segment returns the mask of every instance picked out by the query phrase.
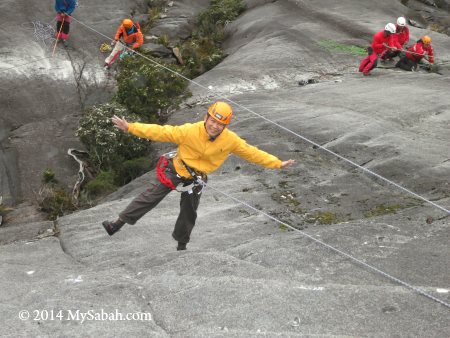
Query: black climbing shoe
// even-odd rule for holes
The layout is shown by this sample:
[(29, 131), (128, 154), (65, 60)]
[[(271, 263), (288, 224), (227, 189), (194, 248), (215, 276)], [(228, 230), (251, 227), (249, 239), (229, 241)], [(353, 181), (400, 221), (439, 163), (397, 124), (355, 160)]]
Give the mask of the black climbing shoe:
[(120, 229), (125, 223), (120, 220), (118, 220), (114, 222), (108, 221), (104, 221), (102, 224), (105, 229), (110, 236), (111, 236), (115, 233), (120, 230)]
[(187, 243), (184, 243), (178, 242), (177, 251), (186, 250), (186, 247)]

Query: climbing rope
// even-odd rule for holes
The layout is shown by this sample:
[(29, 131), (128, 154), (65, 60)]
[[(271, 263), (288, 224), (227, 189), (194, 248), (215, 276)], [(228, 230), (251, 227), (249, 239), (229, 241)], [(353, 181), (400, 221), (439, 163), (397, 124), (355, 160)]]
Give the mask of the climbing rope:
[(107, 43), (102, 43), (99, 49), (101, 51), (99, 52), (105, 53), (110, 52), (112, 49), (111, 45)]
[(43, 45), (48, 46), (52, 45), (55, 40), (56, 32), (56, 31), (52, 24), (53, 22), (49, 24), (41, 22), (42, 21), (34, 21), (27, 24), (21, 25), (25, 27), (33, 30), (33, 34), (36, 40), (42, 43)]
[[(41, 43), (46, 47), (52, 46), (55, 41), (56, 31), (52, 24), (56, 20), (53, 20), (50, 24), (44, 23), (40, 21), (34, 21), (21, 25), (27, 29), (33, 30), (33, 33), (35, 40)], [(29, 62), (8, 68), (4, 68), (0, 69), (0, 72), (7, 71), (28, 65), (45, 59), (51, 58), (51, 56), (35, 59)]]
[(53, 57), (56, 49), (57, 44), (60, 38), (62, 30), (64, 26), (65, 18), (65, 16), (63, 16), (62, 19), (59, 31), (58, 32), (57, 37), (56, 37), (52, 53), (52, 57)]

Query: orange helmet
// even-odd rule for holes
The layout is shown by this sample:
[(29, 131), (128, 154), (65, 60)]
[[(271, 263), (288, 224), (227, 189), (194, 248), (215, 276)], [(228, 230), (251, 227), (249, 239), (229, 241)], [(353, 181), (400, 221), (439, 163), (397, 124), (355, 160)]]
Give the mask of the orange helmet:
[(233, 113), (230, 105), (222, 101), (217, 101), (211, 105), (208, 109), (208, 115), (210, 116), (217, 121), (221, 123), (226, 125), (230, 124)]
[(129, 19), (124, 19), (122, 23), (122, 24), (126, 29), (130, 29), (133, 25), (133, 21)]
[(424, 35), (421, 39), (424, 44), (428, 44), (431, 43), (431, 39), (428, 35)]

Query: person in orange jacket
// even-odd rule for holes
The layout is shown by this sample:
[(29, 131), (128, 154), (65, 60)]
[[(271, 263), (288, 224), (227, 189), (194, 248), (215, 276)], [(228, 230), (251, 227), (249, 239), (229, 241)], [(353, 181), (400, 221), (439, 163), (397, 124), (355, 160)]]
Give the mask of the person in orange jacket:
[(371, 70), (377, 66), (378, 58), (380, 54), (381, 54), (389, 48), (396, 49), (394, 43), (394, 39), (393, 35), (396, 31), (396, 27), (393, 23), (388, 23), (383, 31), (378, 32), (374, 34), (372, 43), (368, 50), (368, 56), (361, 61), (359, 68), (359, 72), (363, 72), (364, 75), (367, 76)]
[(434, 52), (431, 43), (431, 39), (427, 34), (420, 39), (412, 46), (408, 49), (405, 56), (400, 59), (395, 66), (404, 70), (411, 71), (414, 69), (417, 69), (419, 63), (424, 63), (423, 59), (427, 59), (429, 64), (434, 64)]
[(387, 49), (380, 57), (382, 61), (386, 60), (390, 60), (395, 57), (400, 55), (401, 50), (405, 49), (406, 44), (409, 42), (409, 29), (406, 24), (406, 19), (403, 17), (398, 17), (396, 27), (396, 33), (393, 35), (394, 39), (394, 44), (397, 50)]
[(152, 209), (170, 192), (180, 186), (187, 186), (193, 184), (192, 189), (181, 193), (180, 210), (172, 236), (178, 243), (177, 250), (185, 250), (195, 223), (202, 189), (202, 182), (206, 182), (208, 174), (218, 169), (228, 157), (232, 153), (248, 161), (269, 168), (276, 169), (287, 168), (296, 162), (292, 159), (283, 161), (268, 153), (248, 144), (236, 134), (227, 128), (231, 120), (233, 114), (231, 106), (222, 101), (217, 101), (209, 107), (203, 121), (177, 126), (135, 123), (128, 123), (125, 119), (114, 116), (111, 120), (117, 128), (141, 138), (162, 142), (171, 142), (179, 145), (176, 153), (171, 156), (163, 155), (158, 162), (156, 170), (157, 175), (149, 182), (150, 187), (138, 196), (119, 214), (119, 218), (115, 222), (105, 221), (101, 224), (110, 236), (119, 231), (125, 223), (134, 224), (143, 216)]
[[(105, 69), (109, 69), (114, 61), (120, 56), (122, 52), (126, 49), (125, 46), (134, 50), (142, 46), (144, 39), (140, 27), (139, 23), (135, 23), (130, 19), (124, 19), (122, 23), (119, 27), (116, 32), (115, 37), (111, 44), (114, 48), (109, 56), (105, 59), (105, 63), (104, 65)], [(123, 43), (118, 40), (122, 39)]]

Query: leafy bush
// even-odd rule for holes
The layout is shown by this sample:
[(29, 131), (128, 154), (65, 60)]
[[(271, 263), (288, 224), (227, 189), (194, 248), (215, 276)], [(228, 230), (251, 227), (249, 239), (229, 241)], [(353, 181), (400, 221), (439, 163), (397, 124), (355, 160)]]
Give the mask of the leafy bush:
[(165, 34), (161, 36), (160, 36), (157, 41), (158, 43), (159, 44), (167, 48), (169, 48), (170, 41), (168, 36)]
[(76, 207), (73, 202), (71, 196), (67, 193), (63, 187), (53, 184), (49, 184), (51, 185), (46, 185), (40, 190), (38, 203), (41, 210), (48, 214), (49, 219), (54, 220), (59, 217), (72, 212), (76, 210)]
[(3, 196), (0, 196), (0, 215), (2, 216), (6, 214), (8, 212), (13, 210), (13, 208), (11, 208), (3, 204)]
[(245, 2), (241, 0), (211, 0), (211, 4), (209, 8), (203, 11), (198, 15), (197, 26), (197, 34), (201, 36), (208, 36), (213, 38), (213, 40), (217, 42), (223, 39), (223, 28), (227, 22), (236, 19), (246, 8)]
[(190, 78), (194, 78), (211, 69), (221, 61), (224, 56), (222, 51), (211, 39), (205, 38), (201, 38), (199, 39), (192, 39), (184, 43), (181, 47), (182, 57), (185, 62), (186, 68), (184, 72), (185, 75)]
[(101, 171), (94, 180), (87, 183), (85, 187), (85, 190), (89, 197), (97, 197), (102, 195), (106, 195), (110, 193), (115, 191), (118, 187), (114, 183), (114, 173), (111, 171)]
[(42, 179), (44, 183), (52, 183), (56, 182), (55, 175), (55, 174), (52, 169), (47, 168), (43, 173), (42, 175)]
[[(176, 108), (183, 100), (190, 95), (187, 86), (188, 82), (175, 74), (143, 58), (127, 58), (122, 62), (120, 74), (117, 77), (118, 85), (117, 98), (118, 102), (124, 105), (131, 112), (139, 115), (148, 122), (154, 122), (158, 120), (160, 114), (172, 108)], [(166, 67), (178, 72), (182, 71), (178, 67), (171, 65), (166, 65)]]
[(185, 65), (184, 74), (188, 77), (193, 78), (211, 69), (225, 58), (220, 45), (224, 37), (224, 28), (227, 22), (233, 20), (243, 12), (246, 8), (245, 2), (241, 0), (212, 0), (209, 8), (201, 12), (197, 18), (197, 26), (193, 33), (193, 38), (185, 42), (179, 46)]
[(115, 102), (92, 107), (86, 110), (80, 121), (77, 135), (88, 150), (90, 159), (96, 167), (106, 170), (119, 166), (123, 161), (147, 154), (150, 148), (150, 142), (148, 141), (123, 132), (114, 127), (111, 121), (112, 115), (123, 116), (129, 121), (138, 122), (140, 119), (138, 115), (128, 113), (126, 109)]
[(120, 167), (116, 168), (114, 175), (114, 180), (115, 184), (121, 186), (126, 184), (145, 173), (152, 169), (152, 160), (148, 157), (142, 157), (126, 161)]

